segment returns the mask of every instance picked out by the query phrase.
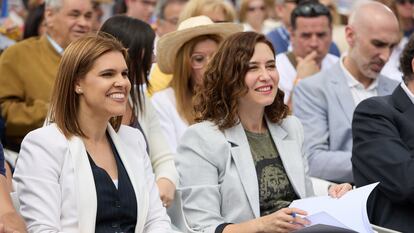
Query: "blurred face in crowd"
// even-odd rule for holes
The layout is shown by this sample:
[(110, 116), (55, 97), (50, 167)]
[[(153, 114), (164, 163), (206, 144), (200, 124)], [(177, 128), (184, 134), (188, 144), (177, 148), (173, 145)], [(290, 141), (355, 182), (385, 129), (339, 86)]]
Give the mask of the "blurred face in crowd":
[(280, 18), (282, 22), (286, 27), (290, 27), (290, 16), (292, 12), (295, 8), (297, 4), (293, 1), (289, 1), (287, 0), (282, 4), (276, 4), (275, 7), (275, 11), (278, 17)]
[(178, 25), (179, 16), (181, 12), (185, 5), (183, 2), (173, 2), (171, 3), (166, 5), (164, 9), (164, 18), (160, 19), (157, 19), (157, 34), (158, 36), (162, 36), (165, 34), (176, 30)]
[(408, 18), (413, 18), (414, 2), (414, 0), (396, 0), (396, 7), (399, 17), (407, 19)]
[(347, 26), (346, 31), (346, 37), (350, 47), (349, 56), (357, 68), (354, 75), (356, 74), (368, 78), (372, 79), (376, 78), (385, 64), (388, 60), (392, 52), (393, 47), (399, 42), (399, 32), (398, 23), (394, 20), (380, 20), (380, 21), (366, 25), (361, 25), (361, 27), (355, 28), (351, 26)]
[(207, 39), (199, 42), (195, 45), (192, 53), (190, 59), (191, 63), (192, 73), (193, 82), (197, 85), (202, 85), (204, 72), (208, 63), (217, 50), (218, 48), (218, 43), (215, 41), (211, 39)]
[(47, 26), (47, 32), (49, 36), (59, 44), (62, 48), (66, 48), (70, 43), (79, 38), (85, 35), (90, 32), (92, 24), (93, 12), (91, 2), (88, 0), (62, 0), (62, 6), (58, 9), (46, 8), (45, 13), (45, 19)]
[(78, 80), (75, 89), (77, 94), (79, 94), (79, 98), (80, 114), (85, 114), (108, 118), (119, 116), (124, 114), (126, 110), (126, 105), (131, 85), (128, 78), (128, 69), (124, 58), (121, 52), (113, 51), (104, 54), (96, 60), (91, 70), (87, 73), (85, 77)]
[(127, 13), (126, 14), (131, 17), (139, 19), (145, 22), (149, 22), (154, 12), (156, 4), (157, 4), (157, 0), (126, 0), (127, 9)]
[(262, 0), (249, 0), (248, 3), (246, 17), (246, 21), (251, 25), (260, 25), (264, 22), (266, 15), (266, 6), (264, 1)]
[(332, 41), (332, 30), (328, 17), (324, 16), (320, 16), (316, 17), (296, 17), (296, 28), (291, 30), (291, 39), (293, 50), (293, 52), (296, 56), (304, 58), (313, 51), (317, 52), (316, 62), (320, 65), (324, 57), (325, 57), (329, 50), (330, 45)]
[(255, 50), (253, 55), (249, 62), (249, 67), (247, 72), (245, 76), (245, 81), (248, 91), (246, 95), (240, 98), (239, 103), (241, 109), (248, 109), (250, 110), (259, 107), (264, 109), (267, 106), (273, 103), (277, 93), (277, 89), (279, 80), (279, 76), (275, 64), (275, 56), (272, 51), (267, 44), (263, 43), (256, 43)]
[(227, 22), (224, 10), (219, 8), (215, 8), (214, 10), (204, 10), (202, 11), (202, 15), (204, 15), (208, 17), (214, 22), (216, 23), (221, 22)]

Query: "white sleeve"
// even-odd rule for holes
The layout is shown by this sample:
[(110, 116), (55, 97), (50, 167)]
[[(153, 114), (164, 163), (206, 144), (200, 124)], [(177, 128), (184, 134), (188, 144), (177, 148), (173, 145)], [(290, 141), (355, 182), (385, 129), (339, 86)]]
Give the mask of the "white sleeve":
[(61, 149), (59, 150), (56, 145), (58, 143), (54, 137), (54, 142), (50, 142), (50, 137), (38, 131), (33, 131), (27, 135), (22, 143), (21, 148), (14, 175), (14, 179), (16, 183), (17, 193), (20, 203), (20, 212), (26, 222), (28, 232), (60, 232), (60, 224), (62, 197), (61, 189), (59, 181), (64, 161), (64, 156), (67, 152)]

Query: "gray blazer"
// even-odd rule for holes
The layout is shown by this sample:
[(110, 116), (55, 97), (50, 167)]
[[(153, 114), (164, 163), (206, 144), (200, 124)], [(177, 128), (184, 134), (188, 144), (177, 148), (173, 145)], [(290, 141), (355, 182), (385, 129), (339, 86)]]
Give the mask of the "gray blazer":
[[(301, 121), (303, 125), (305, 134), (304, 149), (306, 157), (309, 163), (309, 167), (310, 175), (316, 177), (337, 182), (353, 182), (351, 159), (352, 144), (351, 123), (355, 106), (353, 98), (345, 76), (338, 62), (329, 69), (301, 81), (296, 87), (292, 98), (293, 102), (293, 112)], [(379, 74), (378, 81), (378, 95), (387, 95), (392, 93), (398, 83)]]
[[(211, 122), (206, 121), (191, 126), (186, 132), (181, 139), (176, 159), (177, 166), (180, 176), (180, 191), (182, 195), (184, 212), (188, 223), (193, 230), (213, 233), (218, 225), (225, 223), (238, 223), (260, 217), (259, 190), (256, 172), (249, 145), (243, 127), (239, 124), (222, 132)], [(288, 176), (296, 193), (300, 197), (313, 196), (313, 191), (311, 182), (307, 175), (307, 162), (303, 160), (301, 149), (303, 141), (303, 131), (300, 121), (295, 117), (291, 116), (282, 121), (281, 125), (267, 122), (271, 135), (274, 141)]]

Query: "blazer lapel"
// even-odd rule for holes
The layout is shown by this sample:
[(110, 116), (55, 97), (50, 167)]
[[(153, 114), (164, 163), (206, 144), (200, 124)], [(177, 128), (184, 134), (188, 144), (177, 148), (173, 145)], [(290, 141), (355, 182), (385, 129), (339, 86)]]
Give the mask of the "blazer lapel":
[[(125, 168), (131, 182), (135, 192), (138, 209), (137, 210), (137, 224), (135, 230), (136, 233), (144, 231), (144, 228), (147, 217), (148, 210), (149, 206), (148, 195), (144, 190), (145, 182), (143, 178), (144, 174), (140, 171), (134, 171), (131, 166), (137, 158), (132, 158), (133, 155), (140, 152), (134, 151), (131, 153), (114, 130), (109, 123), (107, 129), (112, 140), (116, 148), (122, 162)], [(136, 150), (140, 150), (140, 148), (133, 148)], [(141, 153), (146, 153), (145, 151), (141, 151)]]
[(259, 188), (258, 183), (256, 171), (251, 152), (244, 130), (240, 123), (235, 126), (224, 131), (225, 136), (231, 145), (231, 155), (234, 161), (245, 192), (251, 208), (256, 218), (261, 216), (260, 215)]
[(306, 190), (303, 188), (306, 187), (305, 182), (303, 168), (301, 165), (302, 157), (301, 151), (296, 141), (287, 139), (286, 138), (288, 134), (285, 130), (276, 124), (267, 121), (267, 123), (270, 133), (279, 153), (281, 159), (285, 170), (288, 177), (294, 189), (297, 193), (299, 197), (306, 197)]
[(97, 210), (97, 201), (96, 192), (93, 174), (91, 168), (86, 151), (84, 144), (80, 137), (73, 136), (68, 140), (70, 153), (72, 158), (72, 162), (74, 167), (75, 177), (75, 188), (78, 195), (77, 202), (77, 207), (79, 215), (78, 219), (79, 221), (79, 232), (95, 232), (95, 226)]
[(339, 61), (330, 71), (330, 75), (331, 77), (329, 78), (333, 93), (337, 98), (338, 102), (339, 102), (344, 114), (351, 123), (355, 106), (351, 92), (346, 81), (346, 78), (340, 66), (340, 65)]

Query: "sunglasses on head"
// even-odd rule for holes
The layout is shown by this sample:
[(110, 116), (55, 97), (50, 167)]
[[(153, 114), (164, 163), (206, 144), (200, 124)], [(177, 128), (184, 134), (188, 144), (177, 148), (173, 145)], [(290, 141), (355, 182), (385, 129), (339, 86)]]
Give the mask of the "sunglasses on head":
[(328, 8), (321, 4), (315, 4), (311, 3), (309, 4), (305, 4), (299, 5), (294, 9), (293, 13), (297, 15), (298, 16), (303, 16), (308, 17), (306, 16), (321, 15), (327, 15), (330, 13)]

